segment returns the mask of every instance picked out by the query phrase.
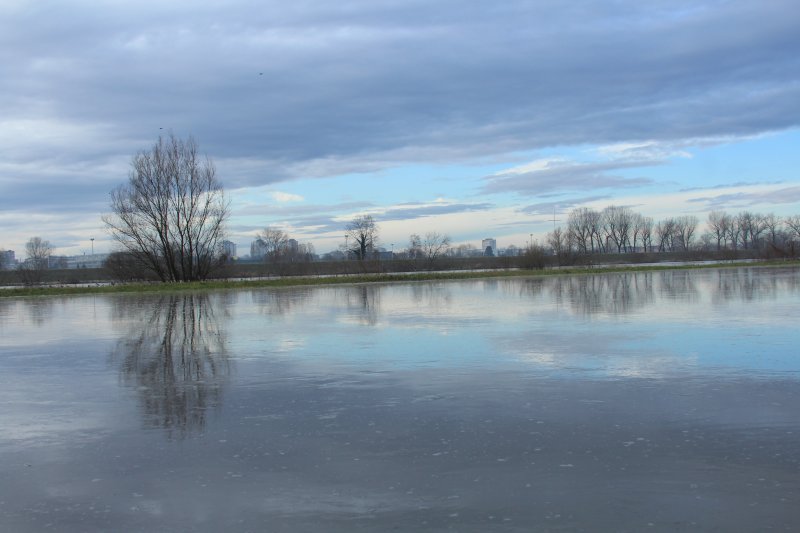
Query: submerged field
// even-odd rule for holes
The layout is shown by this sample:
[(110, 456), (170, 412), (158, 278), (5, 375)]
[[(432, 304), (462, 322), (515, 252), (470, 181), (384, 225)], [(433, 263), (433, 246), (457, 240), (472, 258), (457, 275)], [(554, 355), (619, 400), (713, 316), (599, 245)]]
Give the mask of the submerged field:
[(800, 529), (800, 373), (798, 317), (800, 310), (800, 268), (795, 266), (655, 270), (428, 281), (272, 288), (237, 285), (241, 290), (172, 291), (0, 299), (0, 530), (17, 532), (109, 530), (442, 531), (614, 530), (751, 531)]

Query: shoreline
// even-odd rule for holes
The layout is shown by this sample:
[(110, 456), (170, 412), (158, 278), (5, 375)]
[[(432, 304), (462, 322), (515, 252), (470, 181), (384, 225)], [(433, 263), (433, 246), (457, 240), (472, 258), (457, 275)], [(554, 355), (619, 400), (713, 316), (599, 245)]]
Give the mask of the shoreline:
[(767, 260), (759, 261), (709, 262), (682, 264), (650, 264), (646, 265), (626, 264), (600, 264), (589, 267), (550, 268), (531, 270), (501, 270), (395, 273), (355, 274), (324, 276), (305, 276), (262, 279), (227, 280), (223, 279), (177, 283), (150, 282), (124, 283), (92, 286), (87, 284), (76, 286), (63, 285), (59, 286), (8, 287), (0, 290), (0, 298), (18, 298), (23, 297), (85, 295), (95, 294), (160, 293), (213, 290), (310, 287), (320, 286), (437, 281), (455, 281), (477, 279), (587, 275), (599, 273), (628, 273), (719, 268), (800, 266), (800, 260)]

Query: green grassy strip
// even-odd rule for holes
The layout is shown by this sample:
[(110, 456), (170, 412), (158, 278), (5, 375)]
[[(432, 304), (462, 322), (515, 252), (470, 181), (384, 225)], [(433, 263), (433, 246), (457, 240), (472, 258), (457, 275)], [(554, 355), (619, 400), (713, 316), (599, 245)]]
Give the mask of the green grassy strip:
[(18, 297), (126, 293), (164, 293), (184, 291), (295, 287), (371, 283), (462, 280), (494, 278), (531, 277), (598, 274), (603, 273), (629, 273), (674, 270), (687, 270), (717, 268), (753, 267), (800, 266), (800, 261), (779, 261), (715, 263), (682, 265), (649, 265), (645, 266), (627, 265), (622, 266), (606, 265), (595, 267), (583, 267), (536, 270), (502, 270), (471, 272), (423, 272), (407, 274), (386, 273), (319, 277), (288, 277), (277, 279), (231, 280), (218, 280), (178, 283), (130, 283), (105, 286), (85, 286), (81, 287), (59, 286), (24, 287), (18, 288), (0, 289), (0, 298)]

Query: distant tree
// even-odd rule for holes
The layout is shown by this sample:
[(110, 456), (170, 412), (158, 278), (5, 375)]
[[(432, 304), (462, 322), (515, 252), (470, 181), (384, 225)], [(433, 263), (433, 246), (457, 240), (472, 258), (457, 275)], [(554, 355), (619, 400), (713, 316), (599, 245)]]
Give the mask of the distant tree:
[(674, 233), (673, 241), (678, 243), (682, 250), (686, 251), (690, 249), (693, 238), (695, 234), (698, 223), (699, 223), (697, 217), (693, 216), (682, 216), (674, 219), (673, 231)]
[(773, 213), (768, 213), (762, 217), (762, 221), (768, 242), (774, 245), (778, 243), (781, 230), (780, 228), (782, 221), (781, 217), (777, 216)]
[(373, 253), (378, 243), (378, 227), (371, 215), (356, 216), (346, 227), (346, 234), (353, 243), (350, 252), (354, 253), (359, 260), (365, 260)]
[(433, 267), (437, 259), (446, 253), (450, 246), (451, 240), (449, 236), (441, 234), (437, 232), (427, 232), (423, 240), (419, 240), (419, 236), (415, 235), (411, 235), (411, 241), (415, 238), (419, 241), (419, 248), (424, 258), (429, 269)]
[(409, 237), (409, 243), (407, 253), (409, 259), (416, 259), (422, 256), (422, 238), (417, 234), (411, 234)]
[(615, 245), (617, 253), (626, 252), (629, 241), (629, 234), (633, 225), (633, 212), (628, 208), (611, 205), (605, 208), (601, 213), (601, 222), (606, 242), (610, 241)]
[(264, 257), (267, 262), (276, 262), (285, 257), (288, 253), (288, 247), (289, 237), (287, 233), (279, 229), (270, 227), (266, 227), (261, 232), (257, 234), (257, 241), (264, 253)]
[(600, 252), (604, 252), (604, 242), (601, 235), (602, 231), (601, 214), (593, 209), (587, 208), (576, 208), (570, 212), (568, 220), (568, 231), (570, 235), (570, 239), (574, 242), (579, 253), (586, 254)]
[(707, 223), (709, 230), (716, 240), (717, 250), (721, 250), (726, 242), (727, 236), (727, 227), (729, 223), (729, 216), (723, 211), (714, 210), (708, 214)]
[(787, 229), (790, 236), (793, 240), (800, 240), (800, 215), (795, 215), (784, 218), (783, 222)]
[(575, 247), (572, 238), (572, 233), (563, 230), (559, 227), (548, 233), (546, 239), (547, 243), (556, 257), (559, 265), (569, 265), (574, 263), (575, 259)]
[(140, 152), (133, 157), (129, 181), (111, 192), (111, 214), (102, 218), (115, 240), (121, 245), (123, 251), (130, 253), (142, 267), (152, 271), (161, 281), (183, 281), (205, 279), (224, 263), (221, 245), (224, 235), (224, 225), (229, 215), (229, 207), (212, 161), (199, 155), (193, 138), (184, 141), (171, 134), (166, 138), (160, 137), (150, 150)]
[(675, 218), (668, 218), (658, 222), (655, 227), (655, 231), (657, 239), (659, 252), (665, 252), (672, 251), (674, 247), (675, 225)]
[(533, 240), (526, 248), (522, 256), (521, 263), (523, 268), (532, 270), (535, 269), (542, 269), (545, 267), (547, 254), (545, 247)]
[(652, 237), (654, 222), (651, 217), (639, 216), (636, 221), (637, 230), (640, 237), (643, 249), (645, 252), (652, 251)]
[(54, 248), (49, 242), (38, 237), (32, 237), (26, 244), (27, 263), (31, 269), (38, 270), (47, 270), (49, 263), (49, 257), (54, 253)]

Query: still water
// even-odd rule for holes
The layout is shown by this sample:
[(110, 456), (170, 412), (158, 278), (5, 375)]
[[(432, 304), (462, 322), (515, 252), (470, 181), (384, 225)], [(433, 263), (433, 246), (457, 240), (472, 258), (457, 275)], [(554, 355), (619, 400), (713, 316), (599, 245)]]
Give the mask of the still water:
[(800, 531), (800, 268), (751, 268), (559, 277), (136, 296), (0, 299), (0, 531), (550, 531), (710, 531)]

